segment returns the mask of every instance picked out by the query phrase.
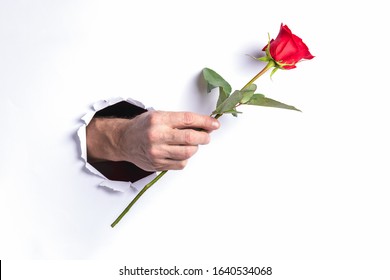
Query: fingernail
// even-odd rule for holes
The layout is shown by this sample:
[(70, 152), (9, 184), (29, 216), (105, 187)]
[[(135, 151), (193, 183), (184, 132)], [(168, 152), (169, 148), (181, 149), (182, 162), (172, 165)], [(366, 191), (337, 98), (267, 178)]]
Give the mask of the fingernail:
[(212, 123), (212, 127), (215, 128), (219, 128), (220, 125), (218, 121), (213, 121)]

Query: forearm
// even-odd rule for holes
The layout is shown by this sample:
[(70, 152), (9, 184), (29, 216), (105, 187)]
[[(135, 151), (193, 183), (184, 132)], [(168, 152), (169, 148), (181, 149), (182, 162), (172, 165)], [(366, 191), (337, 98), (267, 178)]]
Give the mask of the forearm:
[(131, 120), (127, 119), (113, 118), (94, 118), (88, 125), (86, 130), (87, 136), (87, 154), (89, 162), (108, 161), (120, 161), (124, 160), (120, 147), (121, 137), (126, 126), (130, 124)]

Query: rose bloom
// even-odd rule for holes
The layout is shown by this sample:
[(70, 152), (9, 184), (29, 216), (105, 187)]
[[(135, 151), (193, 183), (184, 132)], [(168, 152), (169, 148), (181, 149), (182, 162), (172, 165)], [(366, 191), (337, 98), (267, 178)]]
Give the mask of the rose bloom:
[(287, 25), (281, 24), (280, 30), (278, 35), (276, 39), (272, 39), (263, 49), (264, 52), (269, 46), (269, 51), (270, 59), (274, 60), (279, 67), (286, 70), (296, 68), (295, 64), (304, 59), (311, 59), (315, 57), (310, 53), (308, 48), (301, 38), (293, 34)]

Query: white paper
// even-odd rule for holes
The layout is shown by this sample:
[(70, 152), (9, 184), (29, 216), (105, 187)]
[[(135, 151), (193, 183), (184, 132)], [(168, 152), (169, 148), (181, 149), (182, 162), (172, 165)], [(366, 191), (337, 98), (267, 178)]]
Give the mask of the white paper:
[[(114, 191), (124, 192), (129, 191), (136, 191), (138, 186), (133, 184), (133, 182), (121, 181), (116, 181), (110, 180), (90, 164), (87, 161), (87, 156), (86, 133), (86, 128), (89, 123), (92, 119), (95, 113), (109, 106), (113, 105), (122, 101), (125, 101), (142, 108), (146, 107), (140, 102), (130, 98), (126, 99), (126, 100), (120, 97), (116, 97), (111, 99), (98, 101), (92, 107), (90, 112), (88, 112), (81, 118), (84, 123), (77, 131), (80, 143), (81, 157), (85, 164), (85, 166), (91, 173), (104, 179), (98, 186), (104, 187), (110, 189)], [(150, 181), (156, 176), (156, 172), (150, 175), (136, 182), (138, 182), (146, 180)], [(147, 108), (149, 110), (153, 108)]]

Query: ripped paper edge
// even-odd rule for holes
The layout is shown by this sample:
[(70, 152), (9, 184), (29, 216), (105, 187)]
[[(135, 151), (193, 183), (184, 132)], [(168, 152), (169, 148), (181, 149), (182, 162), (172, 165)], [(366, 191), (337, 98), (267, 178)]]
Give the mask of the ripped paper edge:
[[(86, 127), (92, 119), (96, 112), (101, 110), (109, 106), (113, 105), (122, 101), (125, 101), (142, 108), (145, 108), (144, 104), (136, 100), (130, 98), (125, 99), (118, 97), (106, 100), (101, 100), (93, 104), (93, 105), (90, 111), (84, 115), (81, 119), (84, 123), (78, 130), (77, 133), (79, 140), (80, 147), (81, 153), (81, 157), (84, 162), (86, 169), (95, 175), (100, 177), (100, 178), (104, 179), (99, 185), (99, 186), (110, 189), (110, 190), (120, 192), (133, 191), (138, 190), (139, 186), (138, 182), (140, 183), (146, 180), (150, 181), (156, 176), (156, 172), (146, 177), (141, 179), (135, 183), (131, 182), (123, 181), (116, 181), (110, 180), (101, 173), (90, 164), (88, 163), (87, 158), (86, 131)], [(154, 110), (151, 108), (146, 108), (149, 109)]]

